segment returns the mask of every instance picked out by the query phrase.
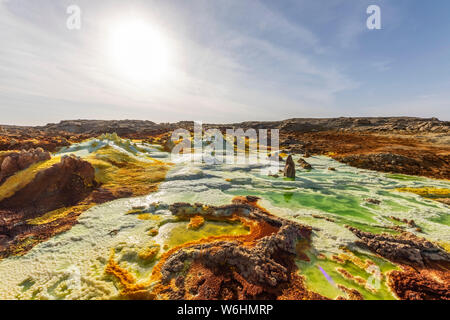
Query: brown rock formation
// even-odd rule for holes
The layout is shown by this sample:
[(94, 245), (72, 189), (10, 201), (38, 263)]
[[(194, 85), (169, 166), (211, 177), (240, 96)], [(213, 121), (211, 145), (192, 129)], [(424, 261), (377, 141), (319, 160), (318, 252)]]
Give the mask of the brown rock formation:
[(50, 153), (45, 151), (41, 148), (36, 148), (38, 149), (22, 150), (21, 152), (17, 152), (5, 153), (0, 155), (0, 183), (2, 183), (5, 179), (19, 171), (27, 168), (33, 164), (39, 162), (48, 160), (52, 159)]
[(361, 231), (352, 227), (348, 227), (360, 240), (355, 243), (362, 247), (367, 248), (373, 252), (392, 261), (418, 267), (423, 267), (437, 263), (450, 263), (450, 254), (443, 249), (427, 240), (406, 232), (398, 236), (394, 236), (386, 234), (379, 235)]
[(3, 135), (0, 134), (0, 150), (6, 151), (9, 150), (14, 150), (19, 151), (40, 148), (50, 152), (55, 152), (62, 147), (69, 146), (70, 144), (79, 142), (90, 137), (89, 135), (82, 134), (78, 135), (70, 134), (63, 132), (54, 132), (50, 133), (42, 132), (38, 130), (30, 128), (18, 128), (8, 130), (13, 133), (7, 133)]
[(348, 227), (357, 237), (361, 239), (357, 244), (387, 259), (400, 264), (402, 270), (397, 270), (390, 273), (388, 283), (392, 289), (400, 299), (410, 300), (439, 299), (450, 299), (450, 254), (443, 249), (432, 243), (424, 239), (409, 233), (404, 233), (399, 236), (384, 235), (376, 235), (369, 233), (360, 231), (354, 228)]
[(399, 298), (405, 300), (450, 300), (450, 279), (449, 272), (443, 272), (439, 270), (424, 270), (418, 271), (412, 268), (405, 268), (405, 271), (394, 271), (389, 274), (389, 284)]
[(312, 169), (312, 166), (302, 158), (300, 158), (297, 162), (303, 169), (310, 170)]
[[(373, 154), (360, 154), (344, 156), (336, 156), (335, 159), (339, 161), (358, 168), (387, 172), (394, 172), (413, 175), (420, 175), (424, 169), (423, 167), (434, 168), (444, 168), (448, 166), (450, 157), (440, 158), (419, 154), (406, 156), (392, 153), (375, 153)], [(447, 168), (442, 178), (447, 177), (450, 173), (448, 168)]]
[(365, 202), (376, 205), (380, 205), (381, 203), (381, 201), (377, 199), (371, 198), (365, 199), (365, 201), (367, 201)]
[[(292, 259), (297, 254), (296, 245), (298, 238), (308, 240), (311, 232), (310, 228), (270, 215), (256, 207), (238, 202), (231, 206), (210, 208), (216, 212), (248, 212), (246, 219), (255, 220), (262, 224), (269, 224), (273, 230), (270, 234), (264, 235), (245, 245), (239, 241), (218, 241), (188, 246), (175, 252), (164, 261), (160, 269), (162, 282), (168, 284), (175, 278), (175, 287), (170, 286), (161, 292), (171, 298), (214, 299), (248, 299), (275, 298), (281, 295), (297, 277), (295, 273), (296, 269)], [(171, 206), (172, 212), (177, 215), (186, 213), (185, 209), (180, 211), (180, 205)], [(187, 263), (193, 263), (186, 276), (180, 276)], [(303, 286), (305, 297), (307, 291)]]
[(45, 213), (61, 208), (73, 206), (79, 203), (89, 195), (95, 187), (94, 174), (94, 169), (91, 164), (78, 158), (66, 156), (62, 158), (60, 162), (45, 170), (38, 172), (34, 179), (23, 188), (10, 197), (0, 201), (0, 233), (2, 237), (0, 240), (0, 257), (10, 255), (20, 243), (28, 237), (32, 236), (37, 239), (45, 239), (54, 234), (59, 232), (69, 225), (72, 226), (76, 221), (75, 217), (79, 215), (75, 210), (66, 217), (64, 221), (54, 222), (44, 225), (28, 225), (26, 220), (38, 217)]
[(291, 155), (289, 155), (286, 161), (285, 167), (284, 170), (284, 176), (288, 178), (295, 178), (295, 164)]
[(5, 199), (0, 202), (0, 210), (19, 210), (27, 213), (27, 217), (31, 217), (62, 207), (70, 206), (75, 204), (88, 195), (92, 190), (95, 184), (95, 173), (94, 169), (90, 163), (73, 156), (66, 156), (61, 159), (61, 162), (56, 164), (49, 168), (38, 173), (34, 179), (27, 185), (9, 198)]
[[(446, 121), (441, 121), (435, 118), (395, 117), (341, 117), (339, 118), (297, 118), (280, 121), (270, 121), (266, 122), (256, 121), (250, 121), (241, 123), (225, 124), (204, 124), (204, 128), (214, 128), (233, 127), (246, 129), (251, 128), (260, 129), (258, 128), (277, 129), (289, 133), (299, 133), (337, 130), (357, 132), (450, 132), (450, 122)], [(166, 130), (173, 130), (180, 128), (190, 129), (194, 126), (192, 121), (183, 121), (176, 123), (155, 123), (151, 121), (143, 120), (67, 120), (54, 124), (48, 124), (45, 126), (32, 128), (28, 127), (3, 126), (5, 130), (9, 130), (21, 128), (28, 130), (34, 129), (46, 132), (61, 132), (61, 131), (78, 134), (86, 133), (91, 134), (111, 133), (115, 132), (122, 136), (126, 135), (143, 133), (149, 135)]]

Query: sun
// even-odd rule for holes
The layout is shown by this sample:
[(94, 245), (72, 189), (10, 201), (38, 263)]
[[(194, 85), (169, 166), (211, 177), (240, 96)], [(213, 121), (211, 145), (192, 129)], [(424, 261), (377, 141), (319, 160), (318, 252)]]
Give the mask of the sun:
[(137, 84), (144, 85), (151, 83), (157, 83), (162, 81), (167, 73), (169, 66), (169, 50), (167, 41), (159, 30), (143, 21), (132, 20), (117, 24), (110, 30), (109, 37), (109, 47), (108, 49), (113, 67), (124, 77)]

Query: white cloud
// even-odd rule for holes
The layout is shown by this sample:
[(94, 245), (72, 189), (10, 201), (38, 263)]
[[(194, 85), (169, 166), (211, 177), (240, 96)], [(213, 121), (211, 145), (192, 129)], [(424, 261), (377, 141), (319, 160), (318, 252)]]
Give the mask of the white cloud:
[[(106, 2), (79, 1), (84, 15), (82, 30), (77, 33), (64, 29), (66, 14), (63, 6), (52, 6), (50, 2), (41, 1), (42, 8), (35, 2), (21, 0), (20, 12), (12, 13), (4, 1), (0, 4), (0, 38), (3, 44), (0, 48), (0, 89), (2, 102), (8, 103), (1, 122), (17, 122), (19, 113), (25, 123), (44, 123), (57, 116), (61, 118), (146, 118), (156, 121), (169, 121), (193, 119), (208, 121), (238, 121), (256, 119), (266, 120), (302, 116), (323, 116), (336, 108), (335, 95), (344, 90), (355, 88), (358, 84), (322, 55), (324, 51), (319, 36), (300, 24), (293, 24), (280, 14), (270, 10), (257, 1), (201, 2), (204, 11), (199, 13), (199, 21), (185, 17), (177, 23), (157, 20), (152, 14), (158, 12), (157, 3), (151, 4), (151, 17), (166, 30), (173, 43), (177, 56), (173, 64), (172, 77), (161, 86), (137, 88), (114, 73), (108, 61), (103, 38), (104, 30), (120, 16)], [(33, 19), (26, 19), (18, 13), (33, 12)], [(183, 11), (172, 8), (175, 16), (183, 16)], [(37, 112), (27, 113), (34, 101)], [(143, 6), (138, 12), (144, 16), (149, 12)], [(196, 37), (192, 30), (202, 34)]]

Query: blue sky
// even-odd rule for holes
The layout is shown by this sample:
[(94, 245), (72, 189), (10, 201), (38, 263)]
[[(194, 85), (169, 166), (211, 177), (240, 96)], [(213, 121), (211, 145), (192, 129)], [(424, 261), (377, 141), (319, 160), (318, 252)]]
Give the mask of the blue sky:
[[(206, 122), (233, 122), (251, 120), (277, 120), (298, 117), (382, 116), (412, 116), (435, 117), (450, 121), (450, 0), (420, 0), (209, 0), (126, 0), (69, 0), (0, 0), (0, 124), (36, 125), (68, 119), (146, 119), (158, 122), (186, 120), (198, 120)], [(170, 49), (170, 73), (163, 79), (137, 84), (116, 71), (111, 63), (106, 39), (115, 25), (138, 19), (155, 28), (163, 35)], [(371, 3), (381, 7), (382, 30), (366, 29), (366, 9)], [(66, 7), (77, 4), (82, 10), (81, 30), (68, 30)]]

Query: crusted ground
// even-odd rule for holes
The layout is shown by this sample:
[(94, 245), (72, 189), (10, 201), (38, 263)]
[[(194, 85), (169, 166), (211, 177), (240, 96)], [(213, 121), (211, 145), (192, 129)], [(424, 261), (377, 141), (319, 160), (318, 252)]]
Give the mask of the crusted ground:
[[(238, 197), (229, 205), (219, 207), (179, 203), (170, 206), (171, 213), (180, 219), (200, 216), (207, 220), (239, 220), (250, 228), (249, 234), (240, 236), (214, 236), (178, 246), (164, 253), (155, 267), (150, 280), (146, 283), (137, 283), (129, 271), (119, 267), (112, 256), (105, 271), (117, 279), (122, 289), (121, 293), (123, 298), (181, 299), (325, 299), (320, 295), (309, 291), (304, 284), (303, 279), (297, 273), (297, 269), (293, 258), (307, 258), (300, 250), (299, 242), (310, 242), (311, 228), (272, 215), (257, 205), (256, 199), (251, 197), (243, 198)], [(159, 283), (150, 290), (150, 283)]]

